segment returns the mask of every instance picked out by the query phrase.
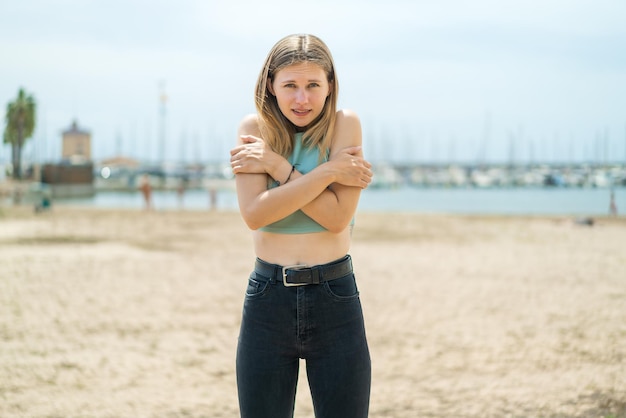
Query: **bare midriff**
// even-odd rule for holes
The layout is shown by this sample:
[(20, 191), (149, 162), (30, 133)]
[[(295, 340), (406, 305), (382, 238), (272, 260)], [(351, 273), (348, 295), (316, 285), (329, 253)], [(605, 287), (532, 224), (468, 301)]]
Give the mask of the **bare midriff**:
[(351, 236), (349, 227), (340, 233), (321, 232), (302, 234), (283, 234), (271, 233), (257, 230), (252, 232), (255, 252), (257, 257), (269, 263), (285, 266), (302, 264), (310, 266), (325, 264), (343, 257), (349, 252)]

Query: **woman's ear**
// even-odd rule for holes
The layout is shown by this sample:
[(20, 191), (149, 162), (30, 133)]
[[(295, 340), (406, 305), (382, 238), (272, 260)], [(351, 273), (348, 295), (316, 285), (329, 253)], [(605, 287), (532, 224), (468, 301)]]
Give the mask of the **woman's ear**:
[(268, 78), (266, 84), (267, 82), (267, 89), (272, 96), (276, 96), (273, 86), (273, 80), (270, 78)]

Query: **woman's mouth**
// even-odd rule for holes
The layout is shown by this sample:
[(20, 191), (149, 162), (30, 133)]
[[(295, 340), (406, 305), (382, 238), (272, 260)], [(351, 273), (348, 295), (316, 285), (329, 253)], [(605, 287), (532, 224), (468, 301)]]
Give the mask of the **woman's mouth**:
[(302, 117), (302, 116), (306, 116), (312, 111), (308, 109), (292, 109), (293, 113), (297, 116)]

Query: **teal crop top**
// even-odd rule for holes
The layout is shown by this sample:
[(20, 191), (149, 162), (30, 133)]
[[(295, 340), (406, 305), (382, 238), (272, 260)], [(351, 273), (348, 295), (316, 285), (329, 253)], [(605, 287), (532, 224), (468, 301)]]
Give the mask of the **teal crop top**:
[[(296, 234), (322, 232), (327, 231), (324, 227), (315, 221), (300, 210), (297, 211), (280, 220), (259, 229), (262, 231), (283, 234)], [(316, 147), (310, 148), (303, 146), (302, 139), (303, 133), (296, 133), (294, 140), (294, 148), (292, 153), (288, 158), (289, 163), (296, 166), (296, 168), (300, 173), (305, 174), (309, 172), (319, 165), (319, 149)], [(328, 154), (321, 160), (324, 162), (328, 160)], [(269, 188), (276, 187), (270, 184)]]

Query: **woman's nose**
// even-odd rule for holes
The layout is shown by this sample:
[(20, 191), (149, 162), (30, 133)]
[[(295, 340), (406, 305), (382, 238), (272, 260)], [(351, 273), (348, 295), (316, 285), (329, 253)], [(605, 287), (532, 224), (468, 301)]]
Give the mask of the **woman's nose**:
[(298, 89), (296, 93), (296, 102), (299, 103), (305, 103), (308, 101), (308, 97), (307, 92), (303, 89)]

